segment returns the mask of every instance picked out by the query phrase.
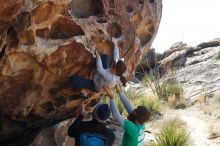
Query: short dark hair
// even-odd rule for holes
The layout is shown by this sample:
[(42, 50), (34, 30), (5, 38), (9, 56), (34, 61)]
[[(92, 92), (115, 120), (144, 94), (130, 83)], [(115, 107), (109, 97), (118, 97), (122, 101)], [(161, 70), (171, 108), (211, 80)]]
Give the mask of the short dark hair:
[(140, 124), (144, 124), (145, 122), (149, 121), (151, 117), (151, 113), (149, 109), (147, 107), (143, 106), (139, 106), (135, 109), (136, 113), (136, 119)]
[(123, 74), (127, 69), (127, 67), (124, 61), (120, 60), (118, 62), (117, 60), (116, 67), (116, 73), (118, 76), (122, 76)]
[(134, 110), (128, 117), (128, 121), (129, 120), (135, 123), (135, 121), (136, 121), (141, 124), (141, 125), (150, 120), (151, 116), (151, 112), (150, 111), (147, 107), (143, 106), (139, 106), (135, 109)]

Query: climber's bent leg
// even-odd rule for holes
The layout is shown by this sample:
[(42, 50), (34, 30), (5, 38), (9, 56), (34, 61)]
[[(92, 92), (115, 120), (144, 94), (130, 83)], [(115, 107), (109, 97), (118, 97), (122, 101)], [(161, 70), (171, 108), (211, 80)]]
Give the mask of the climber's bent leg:
[(93, 81), (93, 80), (86, 79), (79, 76), (74, 75), (70, 77), (70, 82), (73, 87), (80, 90), (84, 89), (88, 89), (94, 91), (96, 91), (94, 82)]
[(104, 54), (105, 55), (101, 55), (102, 65), (103, 63), (103, 68), (106, 69), (110, 68), (110, 60), (108, 55)]

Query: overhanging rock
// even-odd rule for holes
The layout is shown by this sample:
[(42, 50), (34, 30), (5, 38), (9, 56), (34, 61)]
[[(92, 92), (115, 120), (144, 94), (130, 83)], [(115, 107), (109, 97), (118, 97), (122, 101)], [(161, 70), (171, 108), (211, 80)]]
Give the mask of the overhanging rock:
[[(15, 143), (18, 145), (24, 142), (28, 143), (40, 129), (46, 126), (54, 124), (75, 115), (77, 107), (80, 101), (79, 91), (72, 89), (68, 83), (68, 77), (74, 74), (92, 79), (95, 72), (95, 58), (94, 53), (97, 47), (101, 53), (105, 53), (112, 57), (113, 45), (111, 38), (124, 36), (122, 40), (119, 44), (120, 50), (120, 56), (125, 58), (126, 64), (128, 65), (127, 78), (130, 79), (134, 76), (135, 68), (141, 60), (142, 56), (147, 53), (156, 34), (158, 29), (162, 10), (162, 0), (153, 1), (129, 0), (55, 0), (48, 1), (39, 0), (2, 0), (0, 3), (0, 143), (4, 144)], [(99, 95), (95, 96), (92, 94), (91, 98), (87, 100), (88, 106), (93, 106), (95, 102), (99, 100)]]

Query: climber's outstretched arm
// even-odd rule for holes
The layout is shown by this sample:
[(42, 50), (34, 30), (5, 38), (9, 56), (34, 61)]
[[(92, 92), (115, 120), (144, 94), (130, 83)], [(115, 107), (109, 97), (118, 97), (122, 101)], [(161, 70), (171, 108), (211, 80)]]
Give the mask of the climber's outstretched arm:
[(128, 98), (123, 91), (120, 91), (119, 94), (120, 99), (122, 102), (124, 106), (128, 113), (129, 114), (131, 114), (133, 112), (133, 108)]
[(109, 97), (110, 99), (110, 107), (113, 117), (117, 120), (121, 127), (122, 126), (124, 129), (124, 120), (125, 120), (120, 113), (114, 99), (114, 96), (112, 91), (109, 87), (105, 86), (104, 89)]
[(110, 108), (113, 116), (117, 121), (120, 125), (120, 126), (124, 128), (124, 120), (125, 120), (120, 113), (116, 104), (114, 98), (110, 98)]
[(101, 58), (98, 52), (96, 50), (96, 66), (97, 70), (101, 75), (107, 82), (112, 82), (113, 80), (113, 76), (108, 72), (104, 69), (102, 63)]
[(118, 61), (120, 56), (119, 53), (119, 49), (117, 43), (117, 41), (114, 37), (112, 40), (114, 44), (114, 48), (113, 53), (114, 61), (117, 62)]
[(116, 63), (119, 59), (119, 48), (118, 47), (114, 47), (113, 53), (114, 57), (113, 55), (114, 58), (114, 60)]

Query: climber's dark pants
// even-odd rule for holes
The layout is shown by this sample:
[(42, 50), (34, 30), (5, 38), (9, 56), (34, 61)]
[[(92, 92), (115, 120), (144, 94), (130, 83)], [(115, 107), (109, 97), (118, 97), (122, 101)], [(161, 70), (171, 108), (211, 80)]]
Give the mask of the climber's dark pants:
[(91, 91), (96, 91), (94, 82), (93, 81), (93, 80), (83, 78), (79, 76), (75, 75), (74, 75), (70, 77), (70, 82), (73, 87), (79, 90), (86, 89), (93, 90)]
[(104, 69), (106, 69), (110, 68), (110, 60), (108, 55), (104, 54), (105, 55), (101, 55), (102, 64)]
[[(72, 75), (74, 76), (71, 76), (69, 80), (70, 80), (71, 85), (75, 88), (79, 90), (85, 89), (89, 89), (90, 90), (95, 91), (97, 92), (95, 88), (95, 84), (94, 84), (93, 80), (87, 79), (84, 78), (76, 75)], [(109, 55), (101, 55), (102, 64), (104, 69), (106, 69), (110, 67), (110, 60), (108, 56)]]

